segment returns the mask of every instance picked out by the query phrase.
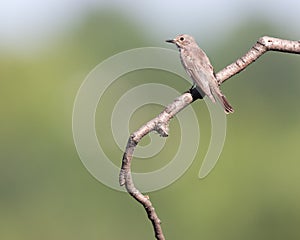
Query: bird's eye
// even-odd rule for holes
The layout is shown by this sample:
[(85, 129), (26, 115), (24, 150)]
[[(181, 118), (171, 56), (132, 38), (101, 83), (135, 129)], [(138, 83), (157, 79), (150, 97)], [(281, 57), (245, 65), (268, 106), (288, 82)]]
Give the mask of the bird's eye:
[(180, 41), (184, 41), (184, 37), (180, 37)]

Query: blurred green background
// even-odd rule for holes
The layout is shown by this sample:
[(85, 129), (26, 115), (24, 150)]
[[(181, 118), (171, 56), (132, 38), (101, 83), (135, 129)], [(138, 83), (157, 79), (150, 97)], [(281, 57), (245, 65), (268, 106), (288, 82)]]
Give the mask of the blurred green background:
[[(220, 70), (246, 52), (260, 36), (266, 35), (297, 40), (300, 33), (290, 22), (282, 23), (282, 19), (292, 16), (295, 10), (279, 14), (275, 7), (268, 10), (268, 14), (253, 10), (248, 2), (243, 4), (232, 1), (231, 5), (237, 4), (235, 14), (216, 9), (220, 16), (210, 24), (202, 24), (211, 21), (215, 9), (207, 7), (207, 12), (196, 21), (185, 8), (178, 10), (179, 2), (168, 2), (170, 8), (164, 9), (155, 1), (153, 8), (134, 7), (134, 3), (118, 5), (118, 1), (88, 7), (77, 4), (81, 1), (63, 1), (67, 10), (77, 2), (76, 8), (67, 24), (42, 24), (40, 29), (19, 28), (10, 21), (1, 21), (0, 70), (1, 137), (0, 152), (0, 239), (154, 239), (152, 228), (144, 210), (128, 194), (110, 189), (93, 178), (82, 164), (77, 154), (72, 137), (72, 108), (77, 91), (87, 74), (100, 62), (121, 51), (139, 47), (153, 46), (175, 48), (165, 44), (164, 40), (183, 32), (193, 34), (209, 56), (216, 70)], [(223, 151), (217, 165), (208, 177), (202, 180), (198, 179), (198, 172), (209, 142), (210, 132), (209, 114), (203, 102), (198, 101), (192, 104), (201, 124), (201, 146), (192, 165), (180, 179), (168, 187), (149, 194), (158, 213), (167, 239), (299, 239), (300, 205), (299, 171), (300, 163), (300, 122), (299, 98), (300, 92), (300, 55), (277, 53), (267, 53), (245, 71), (225, 83), (221, 88), (237, 111), (228, 117), (227, 137)], [(112, 87), (115, 94), (105, 100), (107, 111), (97, 112), (97, 132), (106, 153), (120, 167), (122, 152), (113, 141), (110, 125), (110, 115), (113, 105), (125, 90), (142, 83), (159, 82), (172, 86), (182, 93), (191, 87), (172, 74), (153, 70), (148, 70), (126, 75)], [(168, 162), (174, 154), (174, 145), (179, 144), (180, 134), (178, 122), (174, 119), (165, 151), (146, 162), (136, 160), (133, 164), (134, 170), (143, 172), (159, 168)], [(160, 112), (161, 106), (144, 106), (132, 116), (129, 128), (133, 131)], [(15, 5), (10, 6), (11, 19), (22, 21), (22, 4), (18, 1), (12, 1)], [(56, 12), (49, 8), (47, 20), (60, 23), (63, 19), (56, 18)], [(157, 16), (156, 20), (137, 21), (143, 14)], [(37, 11), (34, 0), (27, 2), (33, 14)], [(177, 31), (175, 22), (169, 19), (180, 18)], [(2, 2), (2, 20), (6, 9)], [(203, 13), (204, 1), (198, 10)], [(141, 144), (147, 144), (147, 137)], [(157, 27), (160, 20), (163, 26)], [(45, 27), (51, 30), (43, 32)]]

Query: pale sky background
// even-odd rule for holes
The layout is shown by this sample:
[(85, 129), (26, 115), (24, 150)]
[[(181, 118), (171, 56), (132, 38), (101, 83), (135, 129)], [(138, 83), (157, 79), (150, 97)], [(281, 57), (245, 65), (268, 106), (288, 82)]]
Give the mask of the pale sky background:
[[(50, 36), (54, 36), (68, 27), (80, 20), (82, 16), (92, 9), (98, 8), (106, 9), (115, 8), (127, 15), (137, 22), (138, 27), (142, 26), (153, 34), (159, 33), (163, 35), (162, 38), (170, 37), (180, 33), (191, 33), (200, 31), (211, 36), (215, 34), (219, 35), (234, 28), (239, 22), (251, 18), (255, 19), (259, 16), (269, 22), (276, 24), (281, 28), (293, 33), (294, 39), (300, 39), (300, 0), (259, 0), (251, 1), (231, 0), (227, 1), (223, 0), (196, 1), (188, 0), (164, 0), (141, 1), (119, 0), (39, 0), (2, 0), (0, 3), (0, 48), (13, 49), (17, 50), (22, 49), (29, 49), (43, 44)], [(154, 39), (158, 39), (156, 35)]]

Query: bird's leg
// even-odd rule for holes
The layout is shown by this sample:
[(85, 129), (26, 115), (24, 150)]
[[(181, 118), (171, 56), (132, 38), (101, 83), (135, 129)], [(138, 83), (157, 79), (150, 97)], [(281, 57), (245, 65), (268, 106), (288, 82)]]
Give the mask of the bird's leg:
[(186, 93), (191, 93), (192, 95), (193, 89), (197, 88), (196, 87), (196, 84), (194, 83), (190, 88), (187, 92), (186, 90)]
[(203, 99), (203, 97), (199, 91), (198, 91), (195, 83), (187, 92), (191, 94), (193, 98), (193, 102), (194, 101), (198, 99)]
[(192, 91), (192, 89), (196, 88), (197, 85), (194, 83), (193, 84), (189, 90), (190, 94)]

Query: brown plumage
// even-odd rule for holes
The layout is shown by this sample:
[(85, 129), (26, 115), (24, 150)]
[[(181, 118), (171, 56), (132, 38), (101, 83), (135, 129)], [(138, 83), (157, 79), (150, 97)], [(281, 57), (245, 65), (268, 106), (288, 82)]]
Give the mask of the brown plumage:
[(167, 42), (174, 43), (179, 48), (181, 61), (186, 71), (196, 85), (197, 90), (201, 93), (207, 95), (211, 100), (213, 102), (219, 101), (222, 105), (224, 109), (225, 113), (233, 113), (234, 110), (229, 103), (226, 98), (222, 93), (220, 89), (216, 79), (214, 75), (214, 71), (209, 59), (205, 53), (197, 44), (193, 37), (185, 34), (177, 36), (174, 40), (167, 40)]

